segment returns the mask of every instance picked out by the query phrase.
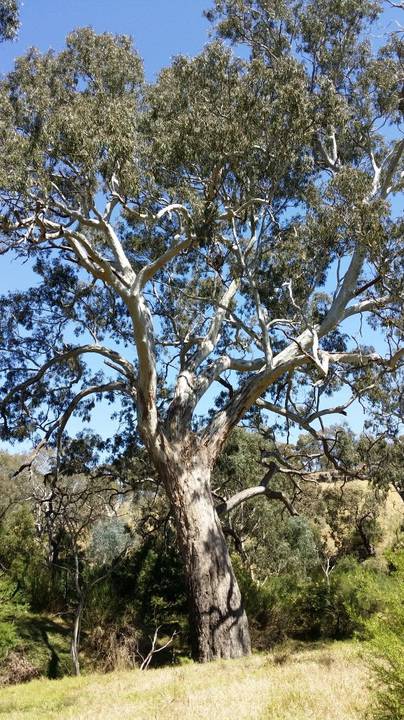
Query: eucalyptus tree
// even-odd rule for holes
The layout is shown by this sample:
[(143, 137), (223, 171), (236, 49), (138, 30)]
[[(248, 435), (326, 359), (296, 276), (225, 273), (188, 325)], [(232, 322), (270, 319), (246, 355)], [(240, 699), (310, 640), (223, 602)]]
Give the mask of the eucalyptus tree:
[(0, 41), (9, 40), (15, 38), (19, 25), (19, 11), (17, 0), (0, 0)]
[[(258, 405), (304, 426), (322, 418), (324, 399), (346, 383), (355, 396), (384, 408), (398, 397), (396, 378), (403, 352), (398, 345), (401, 281), (399, 273), (400, 223), (392, 218), (388, 198), (399, 186), (399, 169), (404, 147), (395, 130), (400, 114), (400, 80), (398, 36), (375, 53), (364, 38), (379, 15), (379, 5), (371, 0), (349, 2), (254, 0), (218, 0), (208, 16), (217, 24), (218, 37), (195, 58), (176, 57), (151, 86), (144, 83), (141, 62), (128, 39), (82, 29), (70, 34), (61, 53), (29, 51), (1, 84), (1, 152), (0, 169), (2, 250), (32, 263), (39, 280), (30, 291), (12, 293), (1, 299), (2, 400), (3, 438), (35, 437), (39, 444), (53, 443), (63, 457), (63, 433), (73, 412), (88, 420), (96, 398), (122, 399), (122, 413), (133, 436), (138, 432), (171, 502), (189, 588), (196, 657), (201, 660), (242, 655), (250, 651), (248, 624), (212, 493), (210, 472), (230, 431)], [(340, 323), (366, 314), (386, 337), (385, 352), (378, 353), (343, 334)], [(227, 41), (250, 46), (251, 58), (238, 57)], [(249, 493), (265, 494), (269, 484)]]

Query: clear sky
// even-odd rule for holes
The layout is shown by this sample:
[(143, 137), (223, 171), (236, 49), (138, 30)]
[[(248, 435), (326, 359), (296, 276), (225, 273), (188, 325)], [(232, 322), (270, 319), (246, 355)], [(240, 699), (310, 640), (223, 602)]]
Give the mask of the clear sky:
[[(43, 51), (51, 47), (57, 50), (62, 49), (67, 32), (79, 26), (91, 26), (98, 32), (106, 31), (129, 34), (134, 38), (135, 45), (143, 59), (147, 78), (152, 81), (161, 67), (169, 64), (172, 57), (178, 53), (195, 55), (209, 39), (209, 24), (203, 16), (203, 10), (212, 5), (209, 0), (104, 0), (25, 0), (21, 7), (21, 26), (17, 41), (0, 44), (0, 72), (4, 73), (12, 68), (15, 58), (33, 45)], [(0, 257), (0, 293), (29, 287), (37, 279), (28, 266), (6, 257)], [(381, 42), (387, 26), (396, 25), (400, 11), (389, 10), (380, 24), (380, 35), (373, 37), (376, 43)], [(362, 424), (362, 414), (357, 406), (350, 415), (349, 421), (357, 432)], [(101, 409), (95, 414), (93, 428), (100, 432), (106, 423), (105, 411)], [(368, 343), (375, 342), (375, 335), (369, 332)], [(354, 332), (353, 326), (349, 331)]]
[(133, 37), (137, 48), (144, 59), (147, 76), (152, 79), (154, 74), (164, 65), (168, 64), (172, 56), (179, 53), (194, 55), (207, 40), (208, 24), (201, 14), (209, 5), (209, 0), (115, 0), (23, 0), (21, 12), (21, 27), (17, 42), (4, 44), (1, 50), (1, 64), (3, 70), (10, 66), (14, 58), (28, 47), (35, 46), (42, 50), (52, 47), (57, 50), (63, 47), (65, 37), (69, 31), (80, 26), (91, 26), (98, 32), (107, 31), (117, 33), (129, 34)]

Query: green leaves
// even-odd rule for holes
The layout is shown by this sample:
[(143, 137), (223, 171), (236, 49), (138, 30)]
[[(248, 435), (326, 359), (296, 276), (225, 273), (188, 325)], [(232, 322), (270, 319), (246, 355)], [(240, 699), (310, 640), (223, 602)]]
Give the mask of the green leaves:
[(180, 57), (175, 60), (172, 67), (162, 72), (158, 82), (149, 92), (150, 111), (147, 129), (153, 139), (153, 163), (158, 181), (168, 183), (178, 197), (187, 197), (192, 187), (191, 175), (196, 176), (208, 186), (215, 172), (219, 170), (221, 182), (212, 197), (216, 204), (220, 198), (220, 186), (240, 201), (255, 193), (259, 196), (273, 188), (277, 179), (288, 171), (296, 158), (300, 158), (309, 139), (305, 82), (303, 70), (291, 57), (280, 61), (275, 70), (269, 68), (259, 59), (249, 64), (234, 58), (228, 49), (216, 42), (208, 46), (200, 56), (192, 60)]
[[(135, 156), (137, 148), (137, 118), (140, 102), (140, 90), (143, 77), (141, 61), (133, 49), (129, 38), (122, 36), (115, 37), (109, 34), (97, 35), (91, 29), (80, 29), (68, 36), (65, 50), (58, 55), (50, 51), (43, 56), (33, 49), (17, 61), (15, 69), (3, 83), (2, 92), (9, 98), (2, 116), (4, 138), (14, 155), (13, 170), (26, 185), (32, 183), (35, 176), (37, 185), (36, 192), (44, 197), (49, 190), (53, 173), (64, 177), (64, 191), (73, 199), (84, 190), (95, 192), (100, 178), (107, 182), (119, 166), (121, 175), (128, 183), (135, 182), (136, 173)], [(8, 155), (1, 160), (0, 173), (3, 185), (8, 178), (9, 168)]]
[[(401, 147), (381, 135), (383, 125), (397, 122), (400, 105), (398, 38), (375, 52), (365, 37), (380, 8), (373, 0), (325, 0), (216, 0), (208, 18), (216, 22), (217, 38), (194, 58), (176, 57), (151, 86), (144, 85), (141, 62), (128, 37), (97, 33), (85, 27), (70, 34), (61, 53), (28, 51), (0, 86), (0, 137), (4, 150), (0, 158), (0, 202), (1, 246), (34, 261), (42, 288), (2, 300), (2, 340), (19, 353), (14, 366), (6, 358), (3, 369), (7, 391), (33, 373), (30, 361), (33, 354), (39, 367), (72, 340), (120, 343), (128, 350), (136, 384), (138, 351), (151, 367), (157, 357), (156, 372), (141, 368), (143, 379), (159, 376), (162, 423), (175, 393), (173, 385), (184, 369), (194, 369), (192, 396), (195, 400), (217, 380), (225, 381), (226, 399), (217, 392), (220, 408), (250, 380), (245, 371), (270, 366), (279, 351), (291, 362), (299, 347), (305, 359), (291, 381), (302, 395), (311, 385), (329, 395), (343, 384), (326, 358), (321, 367), (315, 355), (359, 348), (336, 327), (347, 311), (350, 318), (374, 307), (391, 349), (396, 341), (399, 311), (399, 224), (389, 219), (388, 190), (397, 188)], [(21, 434), (26, 410), (36, 416), (30, 419), (30, 431), (50, 389), (52, 404), (66, 407), (78, 381), (83, 390), (93, 374), (62, 364), (60, 375), (54, 366), (29, 393), (31, 402), (24, 408), (21, 396), (15, 395), (13, 432)], [(343, 374), (362, 392), (370, 381), (369, 368), (358, 361)], [(142, 313), (136, 315), (135, 274), (147, 266)], [(287, 396), (282, 372), (271, 390), (281, 402)], [(232, 281), (237, 288), (228, 307), (221, 306)], [(139, 321), (147, 332), (147, 342), (142, 344)], [(82, 415), (88, 419), (92, 401), (88, 400)], [(321, 333), (318, 326), (335, 306)], [(55, 392), (61, 378), (69, 385)], [(192, 365), (202, 346), (200, 365)], [(250, 390), (247, 405), (256, 400)], [(256, 392), (267, 391), (264, 382)]]

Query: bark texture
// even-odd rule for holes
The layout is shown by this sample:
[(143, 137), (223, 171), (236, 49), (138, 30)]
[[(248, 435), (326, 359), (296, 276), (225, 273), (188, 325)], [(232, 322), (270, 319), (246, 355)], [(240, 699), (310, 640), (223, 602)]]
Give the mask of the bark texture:
[(234, 658), (249, 654), (251, 650), (248, 622), (243, 606), (241, 596), (220, 522), (215, 509), (210, 487), (210, 462), (199, 453), (189, 458), (183, 449), (178, 454), (175, 462), (171, 461), (161, 472), (173, 509), (188, 585), (191, 629), (194, 657), (201, 662), (222, 658)]

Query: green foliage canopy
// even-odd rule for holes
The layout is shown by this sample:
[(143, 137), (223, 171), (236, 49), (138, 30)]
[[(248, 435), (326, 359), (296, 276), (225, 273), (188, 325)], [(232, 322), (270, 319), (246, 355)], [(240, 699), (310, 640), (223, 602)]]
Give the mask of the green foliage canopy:
[[(390, 139), (400, 118), (399, 50), (397, 37), (375, 53), (364, 35), (381, 10), (377, 3), (363, 0), (353, 3), (217, 2), (207, 16), (216, 22), (218, 37), (196, 58), (177, 57), (152, 86), (144, 83), (141, 63), (128, 38), (95, 33), (89, 29), (74, 30), (61, 53), (29, 51), (2, 82), (0, 130), (3, 148), (0, 166), (2, 248), (31, 259), (42, 282), (27, 293), (16, 293), (2, 299), (2, 342), (13, 351), (15, 362), (4, 361), (4, 436), (21, 438), (38, 430), (50, 437), (67, 423), (66, 411), (89, 417), (95, 399), (123, 392), (126, 416), (135, 393), (138, 413), (145, 417), (142, 398), (151, 397), (168, 429), (181, 405), (189, 428), (196, 421), (195, 405), (213, 383), (225, 381), (233, 394), (218, 396), (215, 419), (204, 429), (209, 439), (225, 425), (225, 434), (262, 394), (269, 392), (279, 410), (289, 393), (307, 394), (301, 420), (322, 396), (330, 395), (345, 383), (380, 409), (379, 420), (393, 431), (397, 394), (393, 373), (401, 356), (398, 346), (400, 295), (398, 240), (401, 224), (389, 215), (388, 194), (397, 188), (402, 142)], [(358, 350), (338, 328), (341, 321), (365, 311), (376, 313), (373, 319), (387, 337), (391, 353), (383, 360), (363, 346)], [(124, 382), (93, 372), (84, 360), (93, 352), (123, 369)], [(220, 38), (250, 45), (251, 59), (239, 59)], [(287, 389), (276, 367), (283, 356), (294, 373)], [(182, 368), (191, 372), (189, 394), (179, 402)], [(322, 290), (338, 269), (334, 296)], [(134, 343), (137, 360), (123, 350)], [(390, 132), (383, 137), (379, 129), (381, 119)], [(387, 421), (387, 395), (393, 418)], [(38, 373), (29, 367), (34, 356)], [(72, 334), (84, 342), (72, 344)], [(140, 286), (132, 284), (138, 272)]]

